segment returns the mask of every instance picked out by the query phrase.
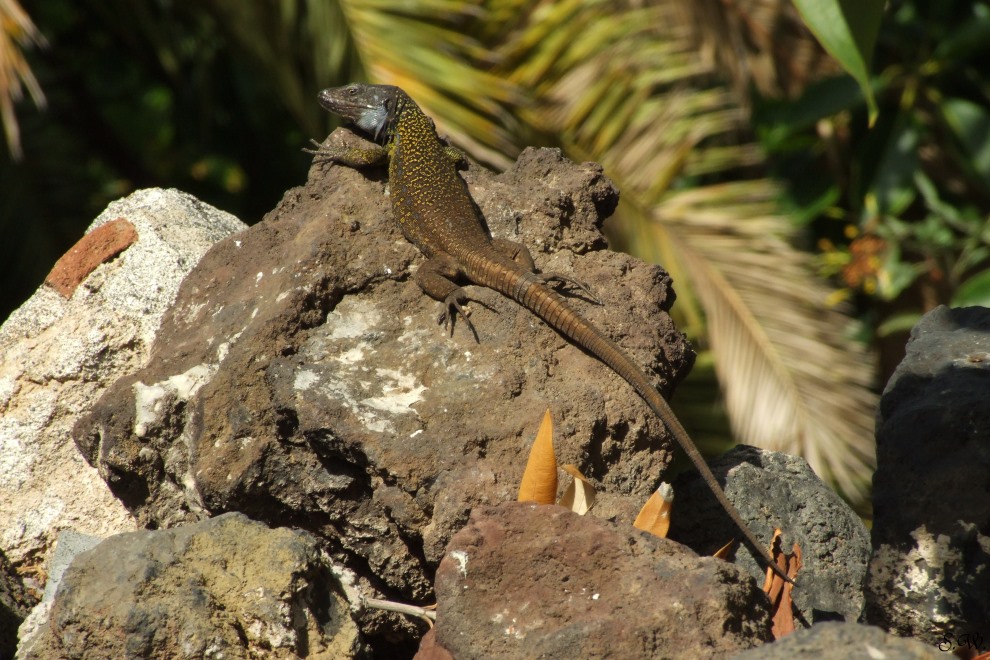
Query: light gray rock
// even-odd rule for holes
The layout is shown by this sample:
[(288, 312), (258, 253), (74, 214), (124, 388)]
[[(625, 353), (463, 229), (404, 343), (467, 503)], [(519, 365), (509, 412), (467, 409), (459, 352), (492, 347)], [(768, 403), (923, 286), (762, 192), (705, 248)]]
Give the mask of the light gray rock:
[(733, 660), (789, 660), (795, 658), (802, 659), (843, 660), (853, 659), (876, 660), (935, 660), (954, 656), (946, 652), (952, 649), (927, 645), (915, 640), (896, 637), (877, 627), (858, 624), (853, 622), (824, 622), (807, 629), (799, 630), (775, 642), (731, 656)]
[[(841, 498), (813, 472), (803, 458), (741, 445), (712, 461), (711, 468), (744, 518), (768, 546), (775, 528), (782, 529), (782, 550), (791, 555), (795, 543), (801, 548), (803, 565), (797, 577), (798, 587), (792, 591), (798, 618), (807, 625), (826, 620), (858, 621), (864, 605), (863, 588), (870, 551), (869, 533), (859, 518)], [(695, 471), (681, 474), (674, 484), (675, 500), (669, 537), (686, 544), (702, 555), (712, 554), (728, 542), (726, 516)], [(765, 568), (757, 564), (746, 547), (736, 552), (736, 561), (762, 585)], [(733, 536), (739, 534), (728, 527)]]
[(0, 545), (15, 565), (43, 566), (49, 549), (59, 531), (68, 527), (99, 536), (133, 528), (133, 518), (79, 454), (69, 435), (74, 423), (117, 377), (143, 365), (162, 316), (171, 303), (184, 276), (216, 240), (245, 228), (239, 220), (176, 190), (141, 190), (109, 205), (90, 227), (87, 236), (111, 222), (123, 227), (136, 241), (118, 243), (116, 252), (102, 253), (86, 237), (61, 261), (50, 279), (61, 287), (45, 284), (0, 326)]

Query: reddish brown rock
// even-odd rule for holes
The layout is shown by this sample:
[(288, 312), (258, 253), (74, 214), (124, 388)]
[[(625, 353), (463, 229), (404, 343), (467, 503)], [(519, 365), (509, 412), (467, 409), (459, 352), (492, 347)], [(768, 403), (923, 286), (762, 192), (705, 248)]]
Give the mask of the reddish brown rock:
[(419, 649), (415, 656), (415, 660), (453, 660), (453, 656), (445, 649), (436, 643), (435, 628), (431, 628), (422, 639)]
[(101, 264), (114, 258), (138, 240), (138, 234), (133, 224), (123, 218), (117, 218), (89, 232), (58, 260), (44, 282), (53, 288), (66, 298), (71, 297), (76, 288)]
[(452, 538), (436, 576), (438, 611), (433, 643), (458, 658), (652, 658), (695, 658), (721, 656), (770, 641), (769, 602), (754, 581), (733, 565), (714, 558), (700, 558), (685, 547), (624, 525), (576, 515), (560, 507), (512, 503), (473, 510), (469, 524)]

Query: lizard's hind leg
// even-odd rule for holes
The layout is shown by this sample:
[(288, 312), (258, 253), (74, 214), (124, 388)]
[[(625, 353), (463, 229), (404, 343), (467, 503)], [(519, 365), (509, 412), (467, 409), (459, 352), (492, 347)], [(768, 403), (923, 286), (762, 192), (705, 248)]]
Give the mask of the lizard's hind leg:
[(413, 276), (422, 291), (432, 298), (443, 302), (443, 309), (438, 318), (438, 324), (443, 325), (445, 329), (449, 327), (452, 336), (454, 330), (455, 320), (458, 315), (464, 320), (476, 340), (480, 342), (478, 334), (469, 318), (468, 311), (462, 307), (469, 302), (485, 303), (469, 296), (464, 288), (458, 285), (455, 280), (463, 275), (461, 268), (448, 255), (437, 254), (422, 263)]
[(578, 280), (565, 276), (553, 274), (544, 274), (540, 273), (536, 275), (546, 285), (566, 295), (575, 295), (568, 291), (562, 290), (566, 287), (571, 287), (578, 290), (582, 295), (582, 297), (595, 304), (600, 305), (605, 305), (593, 292), (587, 285)]
[[(576, 279), (561, 275), (536, 273), (541, 282), (552, 288), (566, 294), (570, 292), (560, 290), (565, 287), (571, 287), (581, 292), (586, 299), (599, 305), (604, 303), (596, 296), (588, 286)], [(535, 263), (529, 250), (525, 245), (505, 239), (495, 238), (492, 242), (495, 249), (504, 254), (523, 267), (532, 272), (536, 271)]]

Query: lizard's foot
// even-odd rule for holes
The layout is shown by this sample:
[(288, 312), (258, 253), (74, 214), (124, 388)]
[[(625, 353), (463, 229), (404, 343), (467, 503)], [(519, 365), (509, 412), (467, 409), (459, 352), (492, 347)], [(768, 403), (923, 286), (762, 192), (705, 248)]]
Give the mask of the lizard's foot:
[(443, 304), (443, 310), (438, 318), (438, 324), (443, 326), (446, 330), (449, 326), (452, 337), (454, 329), (455, 320), (458, 315), (462, 318), (472, 333), (476, 341), (480, 343), (478, 335), (474, 327), (469, 318), (469, 312), (463, 308), (462, 303), (466, 304), (471, 300), (467, 297), (462, 289), (457, 289), (446, 297)]
[(377, 165), (387, 161), (387, 152), (382, 146), (374, 145), (369, 148), (349, 147), (341, 145), (324, 144), (312, 139), (310, 141), (317, 149), (302, 148), (303, 151), (314, 155), (314, 161), (326, 161), (343, 164), (352, 167), (363, 167)]
[(323, 144), (316, 140), (311, 138), (310, 143), (316, 147), (316, 149), (304, 148), (301, 150), (304, 152), (316, 155), (325, 155), (325, 149)]
[(445, 157), (449, 159), (458, 169), (465, 168), (468, 166), (468, 161), (466, 155), (460, 150), (449, 145), (444, 147), (444, 151)]
[(538, 274), (537, 276), (541, 282), (559, 291), (563, 288), (567, 287), (571, 287), (579, 291), (590, 301), (598, 305), (603, 305), (603, 303), (591, 290), (588, 286), (577, 280), (565, 276), (552, 274)]

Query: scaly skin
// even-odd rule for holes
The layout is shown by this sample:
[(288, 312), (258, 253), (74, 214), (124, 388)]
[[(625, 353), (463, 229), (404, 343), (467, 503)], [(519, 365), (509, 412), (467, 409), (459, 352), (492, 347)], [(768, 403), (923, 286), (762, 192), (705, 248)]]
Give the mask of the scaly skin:
[(533, 312), (566, 338), (590, 352), (628, 382), (669, 429), (743, 536), (750, 549), (780, 576), (790, 582), (743, 520), (716, 480), (704, 460), (661, 394), (655, 389), (641, 369), (610, 339), (571, 307), (547, 282), (567, 282), (566, 278), (536, 274), (530, 252), (523, 246), (506, 240), (492, 239), (474, 206), (465, 183), (455, 169), (460, 156), (440, 142), (432, 122), (406, 93), (394, 86), (355, 84), (321, 91), (318, 102), (327, 110), (349, 120), (384, 145), (363, 149), (320, 148), (311, 152), (322, 158), (355, 167), (368, 166), (388, 161), (393, 213), (404, 234), (428, 259), (413, 276), (424, 292), (445, 304), (440, 319), (445, 325), (459, 314), (474, 331), (461, 306), (470, 299), (456, 281), (463, 280), (498, 291)]

